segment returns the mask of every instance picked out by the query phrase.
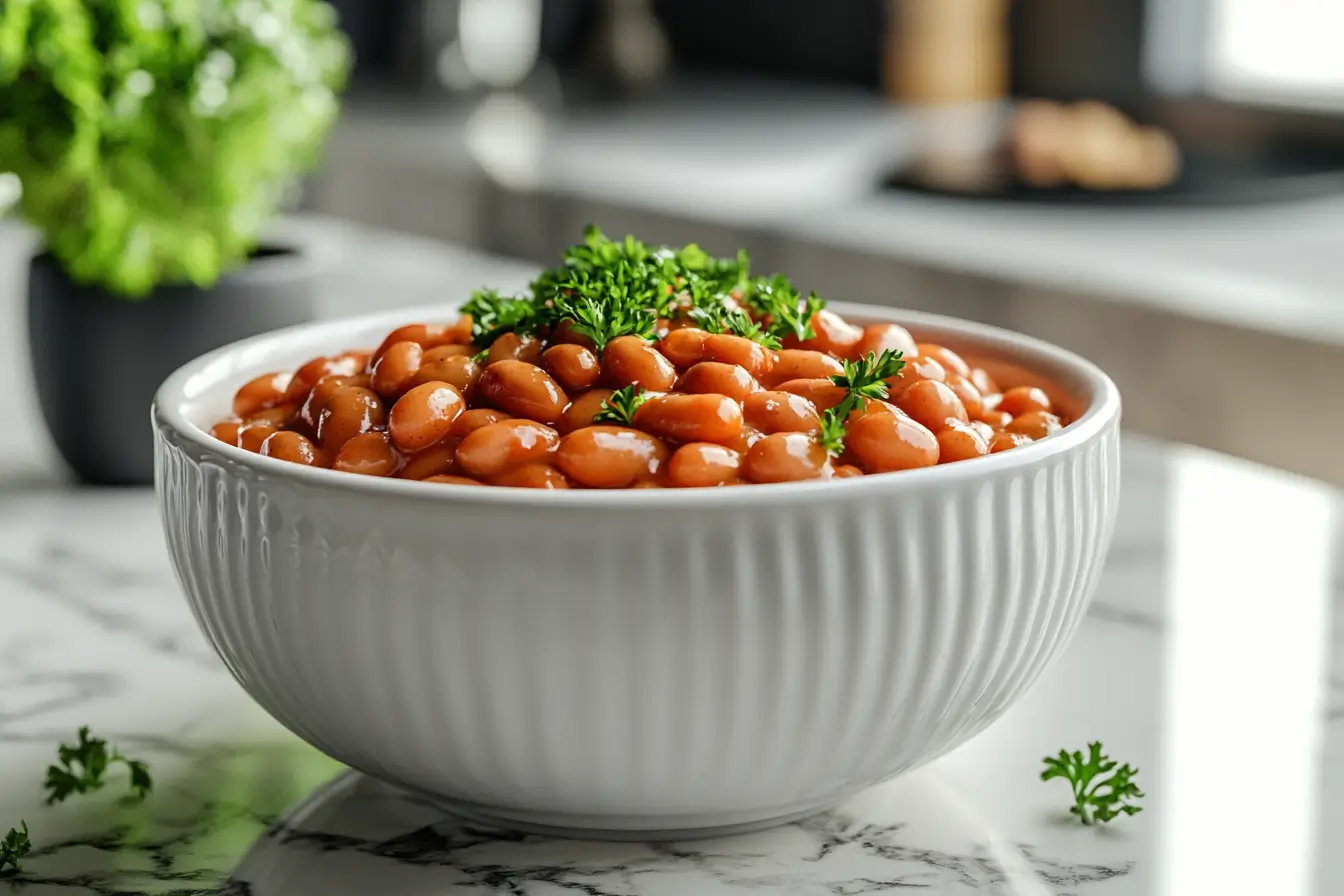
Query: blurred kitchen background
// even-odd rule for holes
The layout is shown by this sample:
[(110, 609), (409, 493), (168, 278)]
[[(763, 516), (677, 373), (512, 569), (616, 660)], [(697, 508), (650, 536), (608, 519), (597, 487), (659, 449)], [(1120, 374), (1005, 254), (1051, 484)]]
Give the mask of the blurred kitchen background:
[[(589, 222), (654, 241), (695, 242), (725, 254), (746, 245), (758, 270), (781, 270), (830, 299), (914, 307), (982, 320), (1051, 339), (1095, 359), (1120, 382), (1129, 429), (1204, 446), (1344, 484), (1344, 413), (1336, 396), (1344, 375), (1344, 4), (1338, 0), (721, 0), (333, 0), (357, 57), (354, 79), (323, 167), (301, 197), (303, 211), (505, 257), (547, 262)], [(368, 280), (368, 308), (423, 300)], [(440, 302), (464, 298), (446, 284)]]
[[(1100, 362), (1122, 385), (1127, 426), (1344, 483), (1344, 413), (1336, 396), (1344, 362), (1344, 3), (1325, 0), (833, 0), (337, 0), (359, 60), (344, 116), (306, 201), (313, 210), (540, 263), (589, 223), (655, 240), (696, 241), (723, 253), (745, 244), (761, 269), (780, 269), (832, 299), (900, 305), (980, 319), (1055, 340)], [(1037, 118), (1014, 116), (1023, 101), (1042, 99), (1083, 106), (1027, 105)], [(1144, 166), (1141, 136), (1158, 155)]]

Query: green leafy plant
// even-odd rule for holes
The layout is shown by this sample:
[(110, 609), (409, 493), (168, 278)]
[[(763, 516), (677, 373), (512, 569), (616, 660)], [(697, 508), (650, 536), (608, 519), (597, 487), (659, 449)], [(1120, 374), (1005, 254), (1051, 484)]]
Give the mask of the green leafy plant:
[(20, 820), (20, 829), (11, 828), (0, 842), (0, 876), (5, 876), (21, 872), (20, 860), (31, 851), (28, 828), (25, 821)]
[(223, 271), (244, 261), (297, 177), (316, 163), (322, 141), (334, 121), (349, 64), (349, 50), (331, 8), (320, 0), (5, 0), (0, 6), (0, 171), (13, 171), (22, 182), (21, 213), (43, 235), (47, 247), (73, 279), (133, 297), (164, 283), (213, 284)]
[(1086, 756), (1080, 751), (1070, 752), (1061, 749), (1057, 757), (1044, 757), (1045, 768), (1040, 775), (1042, 782), (1061, 777), (1070, 783), (1075, 803), (1069, 809), (1085, 826), (1097, 822), (1108, 822), (1122, 814), (1131, 816), (1143, 810), (1130, 802), (1145, 796), (1133, 780), (1139, 770), (1127, 764), (1117, 767), (1117, 763), (1104, 755), (1101, 742), (1091, 742)]
[(83, 794), (99, 790), (106, 784), (106, 772), (111, 765), (117, 763), (124, 764), (130, 773), (129, 787), (136, 797), (143, 797), (154, 787), (145, 762), (128, 758), (115, 749), (110, 750), (106, 740), (89, 736), (89, 727), (83, 726), (78, 731), (76, 745), (60, 744), (58, 748), (58, 763), (47, 767), (44, 787), (48, 792), (47, 801), (49, 805), (63, 801), (73, 794)]
[(629, 385), (615, 392), (602, 402), (599, 410), (593, 417), (594, 423), (609, 423), (625, 426), (632, 426), (636, 411), (649, 398), (648, 394), (634, 385)]

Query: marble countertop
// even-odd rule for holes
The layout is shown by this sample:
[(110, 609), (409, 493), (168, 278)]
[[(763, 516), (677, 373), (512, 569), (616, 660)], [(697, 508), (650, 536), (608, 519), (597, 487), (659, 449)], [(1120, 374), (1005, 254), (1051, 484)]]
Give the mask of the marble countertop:
[[(955, 896), (1187, 896), (1192, 893), (1315, 896), (1344, 892), (1344, 748), (1344, 532), (1338, 493), (1318, 484), (1203, 451), (1133, 438), (1123, 448), (1123, 494), (1116, 536), (1094, 605), (1070, 649), (1007, 717), (954, 753), (822, 815), (772, 831), (716, 840), (652, 845), (568, 842), (491, 830), (465, 823), (339, 767), (272, 722), (231, 679), (196, 629), (169, 565), (151, 492), (76, 489), (61, 478), (26, 397), (0, 390), (0, 413), (8, 423), (0, 447), (0, 738), (0, 831), (25, 819), (35, 848), (8, 886), (23, 896), (217, 894), (597, 896), (714, 896), (749, 893), (843, 896), (905, 890)], [(327, 313), (342, 313), (399, 295), (408, 305), (486, 278), (506, 287), (528, 276), (527, 266), (444, 249), (427, 265), (413, 243), (334, 226), (325, 233), (334, 258)], [(1140, 770), (1145, 812), (1107, 827), (1084, 828), (1069, 818), (1067, 786), (1037, 779), (1042, 756), (1095, 740)], [(157, 789), (142, 804), (121, 802), (114, 788), (50, 808), (42, 806), (42, 770), (82, 724), (150, 763)], [(22, 365), (11, 305), (0, 285), (0, 363), (11, 377)]]

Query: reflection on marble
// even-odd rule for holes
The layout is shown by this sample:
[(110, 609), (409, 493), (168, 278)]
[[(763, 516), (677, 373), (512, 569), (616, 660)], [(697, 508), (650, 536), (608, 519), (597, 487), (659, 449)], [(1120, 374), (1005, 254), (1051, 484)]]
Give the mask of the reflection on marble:
[[(1071, 892), (1086, 884), (1127, 875), (1131, 863), (1109, 865), (1078, 863), (1043, 855), (1028, 844), (999, 845), (969, 837), (960, 849), (934, 847), (929, 824), (892, 821), (917, 806), (937, 816), (942, 802), (925, 781), (895, 781), (845, 807), (769, 832), (688, 843), (577, 843), (491, 829), (443, 818), (441, 812), (369, 779), (350, 773), (317, 795), (312, 802), (268, 830), (241, 864), (234, 877), (260, 893), (321, 892), (330, 896), (417, 891), (429, 878), (441, 892), (526, 894), (568, 889), (592, 896), (630, 896), (634, 894), (728, 894), (748, 891), (835, 896), (909, 888), (945, 892)], [(321, 857), (335, 851), (347, 857), (336, 875)], [(410, 869), (435, 868), (431, 878)]]
[[(1093, 609), (1074, 644), (1018, 707), (980, 737), (928, 767), (875, 789), (832, 812), (768, 832), (672, 845), (580, 843), (485, 829), (340, 768), (284, 731), (251, 704), (209, 652), (186, 608), (167, 562), (152, 496), (142, 491), (79, 491), (50, 481), (0, 479), (0, 829), (27, 820), (35, 848), (10, 884), (25, 896), (83, 893), (132, 896), (235, 894), (597, 896), (708, 896), (746, 892), (833, 896), (908, 890), (953, 896), (1187, 896), (1189, 886), (1276, 896), (1320, 896), (1344, 892), (1344, 857), (1331, 850), (1344, 829), (1344, 648), (1337, 496), (1325, 489), (1206, 455), (1131, 440), (1124, 452), (1124, 493), (1113, 551)], [(1146, 811), (1109, 829), (1083, 829), (1067, 817), (1067, 788), (1036, 780), (1042, 754), (1096, 738), (1116, 757), (1140, 766)], [(114, 789), (50, 809), (41, 805), (41, 775), (57, 744), (82, 724), (150, 761), (159, 786), (144, 803), (122, 803)], [(1217, 743), (1216, 767), (1237, 775), (1214, 819), (1200, 809), (1207, 780), (1181, 772), (1206, 729), (1237, 733)], [(1257, 554), (1248, 520), (1283, 523), (1276, 557)], [(1294, 539), (1291, 524), (1308, 520), (1330, 531)], [(1319, 650), (1295, 649), (1306, 630), (1320, 632)], [(1291, 747), (1291, 776), (1272, 756)], [(1275, 581), (1291, 583), (1294, 593), (1266, 592)], [(1277, 563), (1292, 563), (1293, 576), (1275, 576)], [(1273, 719), (1273, 728), (1255, 735), (1257, 719)], [(1194, 727), (1173, 720), (1207, 712)], [(1283, 700), (1290, 678), (1303, 693)], [(1236, 881), (1278, 885), (1236, 890)], [(1253, 495), (1254, 515), (1238, 504)]]

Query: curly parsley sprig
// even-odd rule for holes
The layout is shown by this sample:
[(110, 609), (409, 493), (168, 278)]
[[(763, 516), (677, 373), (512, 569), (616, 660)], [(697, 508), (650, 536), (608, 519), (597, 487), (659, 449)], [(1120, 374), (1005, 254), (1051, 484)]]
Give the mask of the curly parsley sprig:
[(757, 317), (769, 321), (766, 331), (780, 339), (793, 336), (802, 341), (817, 337), (811, 322), (813, 316), (826, 307), (826, 302), (811, 291), (804, 299), (785, 274), (776, 274), (766, 277), (758, 277), (750, 280), (741, 295), (742, 300), (754, 313)]
[(553, 310), (557, 319), (571, 321), (572, 330), (593, 340), (599, 355), (611, 341), (622, 336), (631, 335), (646, 339), (652, 339), (655, 331), (656, 319), (654, 312), (634, 302), (611, 298), (604, 302), (594, 295), (556, 297)]
[(835, 409), (831, 408), (818, 416), (820, 426), (816, 435), (816, 442), (833, 457), (839, 456), (844, 450), (844, 441), (846, 434), (846, 418), (834, 413)]
[(610, 423), (623, 426), (632, 426), (634, 416), (639, 407), (647, 401), (650, 395), (635, 385), (629, 385), (615, 392), (602, 402), (599, 410), (592, 419), (596, 423)]
[(28, 828), (25, 821), (20, 820), (20, 829), (11, 828), (0, 842), (0, 877), (12, 875), (21, 872), (20, 860), (31, 851), (31, 845)]
[(1117, 767), (1117, 763), (1105, 755), (1100, 742), (1088, 743), (1088, 754), (1061, 750), (1057, 757), (1044, 757), (1045, 768), (1039, 776), (1043, 782), (1059, 777), (1067, 780), (1073, 792), (1074, 804), (1069, 810), (1085, 825), (1108, 822), (1122, 814), (1130, 816), (1142, 811), (1141, 807), (1133, 805), (1131, 801), (1146, 796), (1133, 780), (1139, 770), (1127, 764)]
[(790, 299), (781, 302), (771, 314), (769, 332), (781, 338), (792, 335), (802, 342), (817, 337), (811, 322), (814, 315), (825, 308), (826, 303), (813, 292), (804, 299), (800, 299), (796, 294)]
[(885, 400), (888, 396), (887, 378), (899, 375), (905, 364), (899, 351), (885, 350), (879, 355), (871, 353), (856, 360), (842, 362), (842, 373), (830, 376), (831, 382), (845, 389), (846, 393), (842, 401), (818, 416), (821, 424), (816, 441), (835, 457), (844, 451), (845, 424), (851, 412), (860, 407), (869, 399)]
[(83, 726), (78, 731), (78, 742), (73, 746), (62, 743), (58, 748), (58, 764), (49, 765), (43, 786), (48, 792), (46, 803), (50, 805), (63, 801), (72, 794), (82, 794), (100, 790), (106, 783), (106, 772), (112, 764), (120, 763), (126, 766), (130, 774), (129, 786), (136, 797), (143, 797), (154, 787), (145, 762), (128, 758), (115, 748), (110, 750), (106, 740), (89, 736), (89, 727)]
[(597, 225), (589, 224), (585, 229), (582, 243), (568, 247), (562, 253), (562, 260), (565, 267), (578, 270), (595, 270), (607, 268), (621, 261), (644, 262), (657, 253), (646, 244), (631, 235), (627, 235), (620, 241), (609, 239)]
[(677, 252), (675, 257), (680, 269), (680, 276), (686, 281), (699, 281), (715, 294), (729, 294), (745, 291), (750, 281), (750, 257), (745, 249), (739, 249), (735, 258), (721, 258), (710, 255), (693, 242)]
[(741, 301), (757, 315), (762, 316), (770, 314), (777, 295), (787, 292), (797, 295), (788, 276), (777, 273), (772, 275), (749, 278), (741, 295)]
[(761, 324), (755, 321), (744, 311), (729, 308), (722, 301), (707, 303), (692, 309), (689, 316), (701, 328), (710, 333), (725, 333), (746, 338), (771, 350), (778, 350), (781, 346), (780, 340), (766, 331)]
[(842, 361), (842, 373), (830, 377), (831, 382), (846, 389), (846, 397), (834, 408), (842, 421), (852, 411), (861, 406), (865, 399), (885, 400), (889, 394), (886, 379), (899, 375), (905, 364), (902, 358), (902, 352), (887, 349), (879, 355), (871, 353), (854, 361)]
[(472, 319), (472, 343), (487, 349), (500, 336), (508, 332), (515, 332), (521, 335), (532, 335), (540, 323), (536, 302), (531, 297), (506, 297), (492, 289), (479, 289), (473, 291), (468, 302), (461, 307), (461, 313), (470, 315)]
[(600, 293), (641, 302), (659, 314), (672, 303), (674, 295), (684, 279), (679, 252), (665, 248), (653, 248), (629, 235), (620, 241), (610, 240), (598, 228), (590, 226), (585, 232), (583, 243), (568, 248), (562, 253), (562, 265), (543, 272), (532, 284), (532, 291), (538, 305), (544, 308), (558, 296), (579, 292), (589, 295)]

